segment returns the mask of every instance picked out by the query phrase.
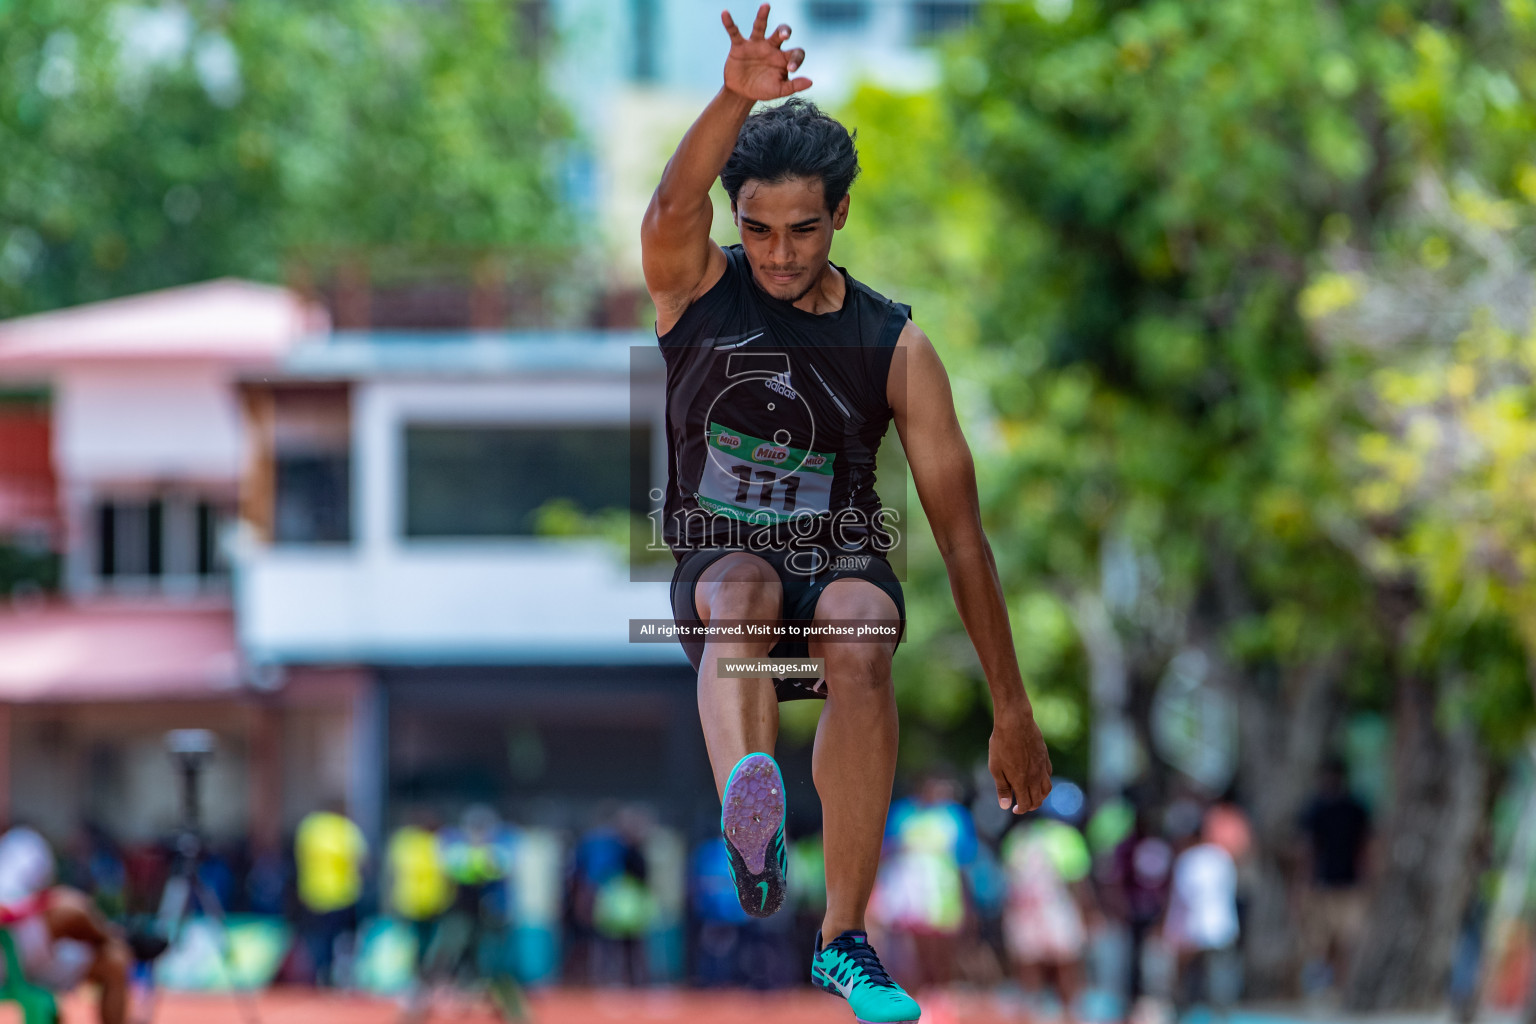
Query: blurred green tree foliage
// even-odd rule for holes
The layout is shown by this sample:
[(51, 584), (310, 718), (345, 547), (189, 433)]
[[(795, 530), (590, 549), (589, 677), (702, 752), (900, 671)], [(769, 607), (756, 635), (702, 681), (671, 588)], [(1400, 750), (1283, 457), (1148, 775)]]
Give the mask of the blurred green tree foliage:
[(425, 4), (354, 0), (318, 5), (259, 0), (131, 5), (95, 0), (6, 0), (0, 14), (0, 317), (228, 274), (278, 280), (294, 255), (311, 262), (389, 254), (404, 261), (511, 252), (548, 260), (561, 246), (563, 220), (556, 193), (559, 145), (569, 132), (569, 119), (547, 93), (515, 5), (478, 0)]
[[(980, 27), (949, 53), (940, 97), (862, 94), (849, 107), (866, 170), (840, 253), (854, 272), (910, 301), (956, 376), (980, 383), (958, 404), (981, 469), (985, 521), (1007, 590), (1028, 685), (1040, 695), (1119, 691), (1144, 751), (1154, 751), (1150, 713), (1169, 662), (1196, 649), (1241, 713), (1240, 790), (1254, 813), (1258, 852), (1248, 976), (1256, 994), (1288, 990), (1297, 978), (1295, 817), (1350, 708), (1390, 708), (1397, 737), (1383, 844), (1403, 855), (1387, 860), (1362, 960), (1348, 982), (1354, 1006), (1438, 1001), (1490, 791), (1490, 759), (1530, 728), (1531, 589), (1522, 559), (1530, 522), (1521, 423), (1529, 402), (1517, 333), (1419, 329), (1420, 348), (1319, 344), (1312, 327), (1350, 282), (1327, 257), (1341, 248), (1444, 266), (1457, 245), (1416, 225), (1408, 203), (1425, 172), (1481, 184), (1461, 189), (1464, 206), (1496, 220), (1527, 210), (1536, 187), (1528, 143), (1536, 126), (1536, 3), (1410, 3), (1039, 1), (988, 5)], [(1509, 460), (1462, 463), (1450, 477), (1412, 445), (1403, 401), (1433, 404), (1470, 372), (1482, 406), (1461, 410)], [(952, 610), (915, 647), (913, 690), (969, 676), (969, 703), (981, 697)], [(914, 559), (913, 585), (939, 608), (948, 596), (932, 559)], [(1184, 784), (1154, 756), (1142, 781), (1155, 799)]]
[(1355, 545), (1361, 563), (1380, 578), (1411, 578), (1423, 593), (1427, 612), (1411, 640), (1425, 654), (1475, 638), (1477, 681), (1461, 695), (1497, 754), (1507, 754), (1523, 741), (1530, 726), (1528, 652), (1536, 650), (1536, 441), (1532, 404), (1536, 391), (1536, 168), (1536, 163), (1517, 171), (1516, 186), (1523, 196), (1499, 198), (1468, 177), (1450, 188), (1427, 167), (1393, 221), (1391, 243), (1366, 252), (1335, 243), (1298, 303), (1333, 368), (1334, 403), (1363, 412), (1366, 423), (1339, 452), (1353, 482), (1353, 501), (1368, 529), (1358, 532)]

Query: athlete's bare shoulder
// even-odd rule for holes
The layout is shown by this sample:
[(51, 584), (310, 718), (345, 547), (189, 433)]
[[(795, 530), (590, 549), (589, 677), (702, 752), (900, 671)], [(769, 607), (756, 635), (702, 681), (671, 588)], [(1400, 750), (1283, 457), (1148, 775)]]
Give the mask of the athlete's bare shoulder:
[(908, 317), (898, 337), (896, 344), (897, 348), (911, 351), (925, 346), (931, 350), (933, 345), (925, 332), (912, 320)]
[(930, 340), (924, 331), (908, 318), (898, 336), (887, 379), (887, 400), (893, 410), (905, 410), (908, 390), (916, 383), (931, 379), (935, 371), (943, 373), (942, 364)]

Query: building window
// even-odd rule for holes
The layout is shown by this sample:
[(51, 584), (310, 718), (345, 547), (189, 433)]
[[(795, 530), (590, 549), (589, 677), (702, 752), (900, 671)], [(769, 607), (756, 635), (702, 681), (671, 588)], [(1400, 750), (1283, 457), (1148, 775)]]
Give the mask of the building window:
[(978, 16), (979, 3), (960, 0), (924, 0), (912, 4), (911, 10), (913, 38), (920, 43), (927, 43), (944, 34), (968, 28), (975, 24)]
[(645, 507), (644, 494), (650, 485), (650, 432), (648, 428), (600, 427), (541, 428), (408, 424), (405, 435), (405, 536), (415, 538), (526, 536), (536, 534), (540, 510), (561, 499), (584, 513)]
[(351, 539), (350, 494), (351, 459), (347, 453), (279, 453), (275, 459), (275, 500), (273, 530), (274, 542), (281, 544), (324, 543), (346, 543)]
[(809, 0), (805, 9), (807, 17), (813, 27), (826, 31), (851, 30), (863, 27), (867, 21), (870, 10), (868, 0)]
[(348, 543), (352, 538), (350, 395), (346, 388), (282, 388), (274, 393), (272, 538), (277, 544)]
[(209, 581), (224, 578), (229, 570), (218, 539), (231, 513), (221, 502), (183, 495), (162, 495), (146, 497), (112, 498), (99, 501), (94, 508), (96, 575), (103, 582), (130, 584), (173, 579)]
[(208, 577), (222, 574), (225, 570), (219, 543), (219, 533), (221, 526), (221, 518), (216, 508), (209, 502), (201, 501), (196, 504), (195, 511), (197, 536), (196, 561), (196, 574), (201, 577)]
[(106, 501), (97, 506), (98, 530), (99, 575), (104, 579), (143, 577), (160, 577), (163, 573), (163, 503), (155, 501)]

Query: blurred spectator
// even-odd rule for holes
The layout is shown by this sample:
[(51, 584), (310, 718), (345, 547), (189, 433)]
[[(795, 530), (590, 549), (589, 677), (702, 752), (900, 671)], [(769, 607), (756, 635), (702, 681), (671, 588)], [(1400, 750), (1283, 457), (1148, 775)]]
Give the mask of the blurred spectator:
[(910, 955), (898, 951), (915, 986), (946, 985), (953, 979), (958, 941), (966, 916), (966, 895), (961, 868), (971, 865), (976, 855), (977, 839), (972, 817), (960, 800), (959, 786), (951, 777), (937, 772), (925, 778), (914, 797), (893, 802), (887, 820), (887, 851), (870, 904), (870, 916), (887, 926)]
[(1504, 871), (1493, 864), (1493, 822), (1486, 819), (1478, 830), (1472, 861), (1478, 868), (1476, 880), (1461, 919), (1452, 960), (1449, 989), (1453, 1020), (1460, 1024), (1469, 1024), (1477, 1018), (1485, 989), (1492, 987), (1485, 981), (1484, 946), (1489, 920), (1497, 901)]
[(690, 887), (693, 916), (696, 923), (693, 963), (694, 982), (703, 987), (750, 987), (760, 989), (785, 988), (808, 979), (807, 959), (802, 955), (804, 947), (793, 936), (808, 923), (812, 937), (821, 922), (825, 899), (819, 834), (790, 844), (790, 878), (794, 880), (789, 897), (794, 915), (785, 912), (766, 920), (753, 919), (742, 910), (728, 867), (724, 840), (717, 834), (696, 846), (690, 864)]
[(127, 889), (127, 913), (131, 916), (154, 915), (158, 910), (162, 894), (171, 871), (172, 851), (166, 844), (151, 842), (131, 845), (125, 852), (124, 859)]
[(1147, 937), (1162, 917), (1167, 905), (1173, 856), (1171, 846), (1153, 832), (1147, 808), (1133, 804), (1135, 811), (1130, 833), (1114, 848), (1109, 861), (1102, 895), (1105, 908), (1125, 926), (1129, 936), (1127, 992), (1127, 1006), (1134, 1010), (1137, 1002), (1145, 993), (1143, 962)]
[(1235, 948), (1239, 932), (1236, 899), (1237, 870), (1232, 856), (1224, 846), (1214, 841), (1207, 817), (1204, 837), (1201, 833), (1203, 812), (1196, 805), (1178, 805), (1170, 815), (1170, 830), (1178, 851), (1174, 864), (1170, 898), (1162, 935), (1175, 956), (1176, 974), (1174, 993), (1176, 1010), (1180, 1017), (1196, 1003), (1204, 999), (1221, 1015), (1227, 1011), (1227, 994), (1215, 975), (1219, 955)]
[(106, 917), (115, 919), (123, 917), (127, 908), (127, 876), (123, 858), (116, 844), (101, 826), (93, 822), (84, 822), (76, 833), (60, 861), (60, 882), (89, 894)]
[(338, 945), (351, 945), (357, 930), (357, 905), (363, 889), (363, 872), (368, 856), (367, 842), (358, 826), (343, 814), (340, 801), (332, 801), (322, 810), (313, 811), (300, 822), (295, 839), (298, 896), (302, 907), (300, 930), (318, 986), (336, 986)]
[(444, 970), (456, 978), (484, 983), (491, 999), (505, 1019), (520, 1020), (527, 1014), (522, 994), (510, 970), (508, 953), (512, 906), (507, 891), (514, 853), (515, 835), (490, 806), (473, 805), (464, 812), (459, 829), (446, 829), (441, 836), (442, 863), (457, 892), (439, 931)]
[[(992, 842), (978, 841), (975, 855), (970, 864), (962, 868), (962, 875), (974, 914), (970, 918), (971, 924), (964, 930), (956, 965), (956, 980), (978, 986), (996, 985), (1008, 976), (1005, 930), (1005, 922), (1009, 893), (1009, 879), (1007, 870)], [(997, 807), (995, 799), (990, 804)]]
[(615, 823), (617, 808), (606, 804), (599, 812), (597, 823), (581, 835), (572, 852), (567, 905), (570, 921), (570, 954), (567, 960), (567, 980), (576, 983), (592, 983), (597, 965), (597, 933), (594, 921), (594, 913), (598, 890), (623, 870), (625, 848)]
[(416, 946), (414, 986), (407, 1015), (413, 1017), (425, 1011), (428, 988), (437, 975), (431, 958), (437, 946), (437, 934), (442, 920), (453, 901), (455, 889), (446, 871), (435, 820), (425, 813), (414, 816), (412, 821), (396, 830), (389, 840), (385, 862), (387, 910), (411, 926)]
[(203, 849), (198, 865), (198, 877), (226, 911), (239, 908), (236, 902), (237, 890), (234, 865), (230, 861), (239, 855), (239, 851), (210, 846)]
[(695, 966), (695, 982), (702, 987), (736, 986), (748, 981), (740, 970), (741, 963), (740, 950), (744, 943), (745, 927), (751, 919), (742, 908), (729, 872), (727, 854), (723, 837), (713, 836), (695, 847), (690, 863), (690, 893), (694, 918), (697, 923)]
[(1054, 987), (1066, 1022), (1075, 1021), (1075, 1002), (1081, 989), (1082, 965), (1087, 939), (1082, 905), (1086, 898), (1083, 884), (1091, 868), (1090, 854), (1083, 836), (1073, 825), (1041, 816), (1018, 826), (1005, 836), (1002, 853), (1009, 880), (1005, 932), (1009, 954), (1024, 987), (1032, 992), (1041, 992), (1048, 980)]
[(1223, 848), (1230, 855), (1234, 862), (1240, 864), (1245, 860), (1252, 845), (1252, 831), (1246, 814), (1235, 802), (1224, 800), (1211, 805), (1205, 813), (1203, 832), (1205, 839)]
[(595, 891), (592, 918), (596, 936), (594, 974), (601, 981), (645, 985), (648, 979), (644, 938), (654, 916), (654, 903), (647, 881), (647, 866), (643, 851), (650, 822), (639, 809), (627, 808), (620, 814), (618, 824), (619, 852), (619, 870), (611, 874)]
[(1335, 985), (1342, 977), (1363, 924), (1365, 911), (1364, 868), (1365, 851), (1370, 835), (1370, 820), (1366, 808), (1348, 789), (1345, 762), (1333, 757), (1324, 766), (1317, 792), (1301, 814), (1300, 825), (1310, 851), (1311, 887), (1307, 901), (1307, 931), (1304, 937), (1307, 960), (1305, 987), (1312, 992)]
[(0, 836), (0, 922), (14, 946), (27, 982), (63, 995), (89, 979), (100, 987), (99, 1015), (102, 1024), (125, 1024), (128, 1007), (128, 986), (132, 957), (128, 944), (85, 894), (71, 887), (54, 885), (56, 871), (53, 852), (41, 835), (29, 828), (17, 827)]
[(246, 876), (245, 889), (246, 900), (251, 912), (266, 915), (281, 915), (284, 911), (284, 898), (289, 881), (288, 860), (280, 849), (269, 848), (264, 850), (253, 850), (249, 871)]
[(1247, 918), (1251, 895), (1258, 883), (1256, 858), (1251, 855), (1253, 844), (1252, 827), (1247, 814), (1230, 793), (1207, 808), (1203, 829), (1205, 838), (1226, 850), (1234, 862), (1236, 873), (1236, 903), (1239, 951), (1247, 938)]
[(1102, 857), (1107, 861), (1113, 857), (1114, 852), (1132, 833), (1135, 826), (1136, 812), (1135, 805), (1124, 796), (1116, 796), (1105, 801), (1096, 808), (1089, 819), (1085, 832), (1093, 856), (1096, 862)]

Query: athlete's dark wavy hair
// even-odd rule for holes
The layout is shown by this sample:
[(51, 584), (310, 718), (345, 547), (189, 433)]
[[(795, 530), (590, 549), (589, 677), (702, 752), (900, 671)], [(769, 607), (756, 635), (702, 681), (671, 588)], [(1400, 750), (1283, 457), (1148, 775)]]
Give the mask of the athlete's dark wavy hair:
[(721, 174), (721, 180), (734, 209), (740, 189), (748, 179), (774, 184), (795, 177), (819, 178), (823, 182), (825, 199), (830, 212), (844, 198), (859, 171), (855, 142), (857, 136), (809, 101), (797, 97), (750, 115), (742, 127), (734, 149)]

